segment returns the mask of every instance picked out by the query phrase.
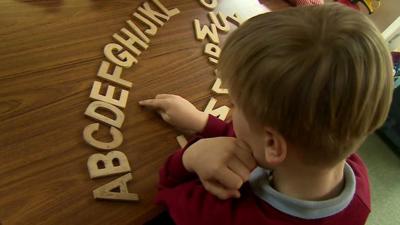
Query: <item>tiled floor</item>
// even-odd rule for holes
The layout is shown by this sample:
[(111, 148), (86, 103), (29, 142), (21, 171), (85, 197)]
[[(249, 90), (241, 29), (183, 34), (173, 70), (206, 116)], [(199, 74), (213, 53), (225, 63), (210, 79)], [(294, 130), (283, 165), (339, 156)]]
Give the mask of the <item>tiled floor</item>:
[(368, 167), (371, 185), (372, 197), (372, 212), (366, 225), (400, 225), (400, 157), (393, 152), (377, 135), (373, 135), (367, 139), (367, 140), (361, 148), (360, 153)]

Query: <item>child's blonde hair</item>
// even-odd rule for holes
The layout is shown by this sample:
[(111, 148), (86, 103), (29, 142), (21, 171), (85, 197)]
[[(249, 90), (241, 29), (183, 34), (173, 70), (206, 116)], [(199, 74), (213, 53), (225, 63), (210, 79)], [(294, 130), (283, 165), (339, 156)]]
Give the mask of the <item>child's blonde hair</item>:
[(272, 127), (281, 133), (287, 141), (303, 150), (301, 153), (306, 163), (315, 163), (327, 165), (333, 165), (347, 157), (360, 141), (383, 124), (389, 111), (393, 90), (393, 70), (390, 53), (379, 31), (366, 16), (356, 11), (337, 4), (329, 4), (321, 6), (303, 7), (294, 8), (283, 11), (263, 14), (250, 19), (234, 32), (225, 43), (219, 62), (219, 70), (223, 81), (229, 89), (232, 97), (250, 122)]

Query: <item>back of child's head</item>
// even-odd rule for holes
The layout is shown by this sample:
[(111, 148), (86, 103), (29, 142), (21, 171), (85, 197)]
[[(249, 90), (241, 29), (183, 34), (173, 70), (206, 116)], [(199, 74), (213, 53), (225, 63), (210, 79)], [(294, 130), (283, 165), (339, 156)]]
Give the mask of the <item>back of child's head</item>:
[(378, 30), (366, 16), (356, 11), (337, 4), (328, 4), (323, 6), (301, 7), (259, 15), (248, 20), (229, 37), (225, 44), (220, 58), (219, 69), (223, 81), (227, 86), (234, 101), (244, 113), (250, 124), (259, 124), (276, 129), (288, 142), (302, 150), (303, 161), (308, 164), (334, 165), (346, 158), (365, 137), (383, 124), (389, 111), (393, 89), (393, 70), (389, 51)]

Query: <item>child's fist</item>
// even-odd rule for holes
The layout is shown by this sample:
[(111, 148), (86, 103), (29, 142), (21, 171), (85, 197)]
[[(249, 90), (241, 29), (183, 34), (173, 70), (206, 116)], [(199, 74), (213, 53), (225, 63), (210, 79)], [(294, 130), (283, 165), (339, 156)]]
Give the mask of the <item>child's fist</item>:
[(153, 99), (144, 100), (139, 102), (140, 105), (156, 110), (161, 116), (163, 120), (182, 131), (191, 134), (201, 132), (204, 128), (207, 122), (208, 118), (208, 114), (200, 111), (192, 104), (188, 101), (180, 96), (168, 94), (159, 94)]
[(197, 173), (205, 189), (221, 199), (226, 199), (232, 197), (240, 198), (240, 194), (239, 189), (248, 179), (251, 171), (256, 167), (256, 163), (248, 146), (234, 138), (228, 137), (216, 137), (218, 138), (201, 139), (189, 147), (185, 152), (183, 156), (183, 163), (186, 169)]

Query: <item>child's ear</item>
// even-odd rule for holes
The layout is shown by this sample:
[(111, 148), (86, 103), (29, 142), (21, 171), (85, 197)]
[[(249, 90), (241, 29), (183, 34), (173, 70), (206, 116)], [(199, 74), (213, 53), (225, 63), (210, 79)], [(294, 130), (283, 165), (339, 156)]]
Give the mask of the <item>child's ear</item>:
[(278, 165), (284, 161), (286, 157), (287, 153), (287, 144), (285, 138), (278, 132), (276, 130), (269, 127), (264, 127), (265, 136), (264, 139), (264, 147), (265, 159), (268, 165), (272, 167), (274, 167)]

